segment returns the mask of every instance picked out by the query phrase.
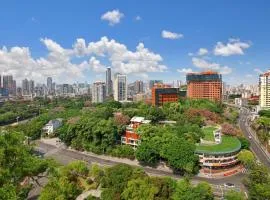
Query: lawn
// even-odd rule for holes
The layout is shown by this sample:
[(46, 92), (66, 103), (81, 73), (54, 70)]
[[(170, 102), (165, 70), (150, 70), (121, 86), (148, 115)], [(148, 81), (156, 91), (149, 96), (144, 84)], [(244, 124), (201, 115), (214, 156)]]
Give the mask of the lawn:
[(208, 127), (206, 127), (202, 129), (204, 134), (205, 135), (203, 139), (209, 141), (215, 141), (214, 138), (214, 136), (213, 131), (217, 129), (216, 127), (210, 126)]
[(213, 154), (226, 153), (234, 152), (240, 149), (241, 148), (241, 144), (239, 140), (235, 137), (222, 135), (222, 141), (220, 144), (210, 145), (205, 145), (199, 144), (196, 149), (196, 152), (199, 153), (209, 153)]

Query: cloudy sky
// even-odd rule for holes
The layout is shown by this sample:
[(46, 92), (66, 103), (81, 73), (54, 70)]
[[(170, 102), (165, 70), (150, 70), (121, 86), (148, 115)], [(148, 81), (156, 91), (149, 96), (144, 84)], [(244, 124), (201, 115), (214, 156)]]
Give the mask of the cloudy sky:
[(38, 1), (34, 0), (22, 1), (21, 0), (1, 1), (0, 8), (0, 74), (12, 74), (19, 80), (23, 78), (30, 78), (43, 83), (47, 76), (51, 76), (58, 82), (91, 82), (104, 79), (104, 72), (108, 66), (112, 67), (113, 71), (127, 74), (130, 81), (137, 80), (162, 79), (166, 81), (175, 80), (185, 80), (185, 73), (212, 69), (222, 73), (225, 81), (230, 84), (249, 83), (256, 83), (258, 79), (258, 74), (270, 68), (270, 45), (269, 41), (270, 31), (270, 1), (256, 0), (227, 0), (221, 1), (207, 0), (203, 1), (191, 0), (154, 0), (115, 0), (92, 1), (88, 0), (54, 0)]

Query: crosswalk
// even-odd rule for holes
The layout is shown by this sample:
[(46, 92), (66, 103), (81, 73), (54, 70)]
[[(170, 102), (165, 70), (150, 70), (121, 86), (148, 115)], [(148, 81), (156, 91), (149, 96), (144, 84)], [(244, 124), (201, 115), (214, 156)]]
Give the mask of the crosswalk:
[(240, 171), (244, 174), (248, 174), (249, 170), (245, 168), (244, 168)]

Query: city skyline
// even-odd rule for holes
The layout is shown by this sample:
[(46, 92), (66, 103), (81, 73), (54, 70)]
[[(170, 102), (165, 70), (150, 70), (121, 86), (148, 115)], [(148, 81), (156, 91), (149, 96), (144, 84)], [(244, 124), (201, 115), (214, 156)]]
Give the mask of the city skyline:
[[(270, 29), (264, 25), (269, 17), (268, 6), (269, 2), (261, 1), (236, 2), (228, 1), (218, 2), (207, 1), (203, 3), (187, 1), (180, 2), (174, 1), (165, 4), (161, 2), (157, 10), (151, 9), (154, 5), (154, 1), (149, 1), (142, 6), (134, 1), (127, 4), (122, 1), (104, 1), (106, 3), (81, 1), (79, 5), (73, 1), (65, 4), (65, 11), (59, 15), (58, 10), (63, 7), (61, 2), (46, 1), (42, 5), (33, 1), (27, 5), (18, 1), (3, 3), (0, 16), (4, 20), (7, 13), (16, 12), (16, 17), (11, 16), (7, 23), (3, 21), (0, 36), (0, 74), (13, 74), (15, 79), (21, 81), (26, 77), (42, 83), (49, 75), (59, 83), (86, 82), (94, 82), (98, 80), (104, 80), (104, 73), (107, 67), (111, 67), (113, 73), (127, 74), (130, 81), (141, 80), (185, 80), (185, 73), (193, 71), (199, 72), (208, 69), (215, 70), (222, 73), (225, 82), (233, 85), (237, 83), (257, 83), (259, 73), (266, 71), (270, 66), (268, 59), (270, 55), (270, 48), (265, 41), (267, 41)], [(52, 12), (49, 17), (42, 7), (50, 7)], [(239, 16), (239, 9), (245, 11)], [(75, 10), (76, 15), (69, 15)], [(248, 23), (251, 19), (255, 23)], [(226, 15), (228, 10), (231, 15)], [(159, 14), (164, 11), (164, 15)], [(76, 11), (80, 7), (80, 11)]]

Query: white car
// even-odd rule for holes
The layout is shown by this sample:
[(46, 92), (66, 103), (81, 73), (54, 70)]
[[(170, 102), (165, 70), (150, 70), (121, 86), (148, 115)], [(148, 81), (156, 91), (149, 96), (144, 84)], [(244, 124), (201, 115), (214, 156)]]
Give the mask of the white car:
[(250, 135), (247, 137), (250, 139), (252, 139), (252, 136)]
[(236, 186), (232, 183), (224, 183), (224, 187), (230, 188), (234, 188)]

